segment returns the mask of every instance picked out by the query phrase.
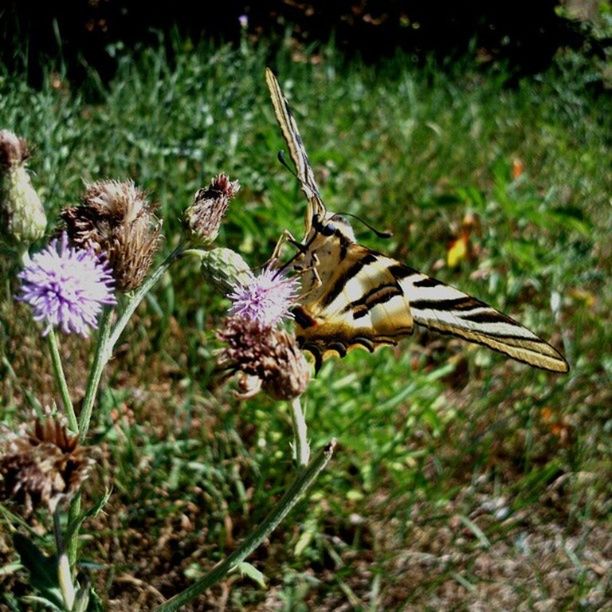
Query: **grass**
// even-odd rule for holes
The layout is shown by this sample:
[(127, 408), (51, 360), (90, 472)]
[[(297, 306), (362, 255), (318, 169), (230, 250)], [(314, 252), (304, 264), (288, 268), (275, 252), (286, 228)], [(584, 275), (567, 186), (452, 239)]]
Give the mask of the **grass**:
[[(30, 169), (51, 218), (81, 196), (84, 180), (132, 178), (161, 204), (168, 253), (179, 237), (181, 213), (197, 189), (222, 169), (243, 184), (217, 242), (239, 250), (255, 266), (262, 264), (285, 227), (300, 236), (304, 204), (294, 179), (275, 160), (283, 145), (262, 78), (265, 64), (274, 66), (291, 101), (328, 207), (363, 215), (373, 226), (394, 229), (394, 238), (381, 242), (356, 223), (362, 241), (495, 304), (564, 349), (573, 369), (566, 377), (535, 371), (478, 348), (427, 333), (372, 355), (360, 352), (326, 363), (306, 393), (307, 420), (313, 448), (336, 435), (341, 447), (315, 491), (249, 560), (267, 577), (267, 588), (234, 574), (200, 602), (235, 609), (427, 609), (474, 608), (596, 609), (604, 605), (609, 565), (609, 415), (610, 335), (607, 330), (610, 298), (605, 281), (609, 273), (610, 102), (590, 91), (593, 69), (579, 56), (561, 54), (550, 71), (506, 88), (504, 68), (485, 73), (470, 65), (416, 67), (401, 54), (375, 67), (343, 62), (330, 47), (294, 62), (288, 49), (266, 58), (266, 49), (245, 44), (239, 49), (195, 47), (179, 40), (174, 59), (154, 48), (121, 55), (116, 78), (103, 84), (94, 73), (80, 86), (65, 80), (61, 66), (49, 69), (42, 89), (31, 90), (20, 77), (0, 72), (0, 124), (26, 137), (36, 146)], [(203, 283), (194, 263), (176, 265), (141, 308), (112, 361), (94, 417), (94, 440), (103, 456), (88, 497), (90, 505), (110, 486), (113, 492), (103, 514), (85, 524), (87, 571), (112, 609), (146, 609), (190, 583), (235, 547), (286, 488), (290, 463), (291, 417), (288, 407), (261, 398), (241, 403), (211, 378), (217, 329), (227, 304)], [(49, 359), (25, 308), (5, 299), (0, 310), (3, 349), (16, 374), (1, 371), (2, 420), (11, 425), (28, 418), (28, 392), (44, 405), (54, 401)], [(14, 563), (5, 517), (0, 546), (5, 569), (0, 575), (0, 604), (16, 610), (27, 581)], [(69, 339), (63, 341), (68, 379), (79, 392), (89, 348)], [(470, 256), (451, 268), (447, 262), (448, 249), (468, 215)]]

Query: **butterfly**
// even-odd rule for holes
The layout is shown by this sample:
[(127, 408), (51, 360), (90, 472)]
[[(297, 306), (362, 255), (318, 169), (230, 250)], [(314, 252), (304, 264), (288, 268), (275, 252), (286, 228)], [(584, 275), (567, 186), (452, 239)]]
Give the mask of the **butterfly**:
[(480, 300), (357, 242), (353, 229), (345, 217), (327, 210), (322, 200), (304, 145), (288, 103), (273, 72), (267, 67), (266, 78), (275, 113), (307, 201), (304, 238), (300, 243), (287, 234), (288, 240), (299, 250), (291, 263), (302, 275), (302, 296), (293, 311), (298, 344), (313, 354), (318, 369), (324, 359), (335, 354), (343, 358), (350, 349), (360, 346), (372, 352), (380, 346), (397, 344), (398, 340), (413, 333), (415, 324), (486, 346), (519, 361), (541, 369), (557, 372), (567, 372), (569, 368), (565, 359), (556, 349), (516, 321)]

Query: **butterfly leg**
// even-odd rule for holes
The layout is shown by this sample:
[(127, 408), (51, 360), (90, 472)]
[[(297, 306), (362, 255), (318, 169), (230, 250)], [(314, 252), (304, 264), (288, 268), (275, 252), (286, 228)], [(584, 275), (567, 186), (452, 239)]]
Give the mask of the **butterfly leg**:
[(309, 290), (301, 296), (302, 299), (314, 290), (318, 288), (322, 285), (322, 281), (317, 268), (319, 260), (315, 252), (312, 257), (312, 261), (311, 265), (307, 266), (303, 266), (298, 264), (294, 264), (293, 268), (299, 275), (310, 273), (312, 276)]
[(289, 231), (285, 229), (282, 233), (277, 242), (271, 256), (266, 263), (264, 267), (266, 267), (273, 264), (279, 260), (282, 249), (285, 244), (288, 243), (295, 247), (302, 254), (305, 250), (304, 245), (295, 239), (293, 235)]

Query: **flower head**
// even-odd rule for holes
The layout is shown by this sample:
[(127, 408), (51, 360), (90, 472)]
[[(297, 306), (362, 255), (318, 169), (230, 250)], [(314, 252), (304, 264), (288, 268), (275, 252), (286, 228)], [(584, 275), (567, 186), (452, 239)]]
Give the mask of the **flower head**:
[(185, 222), (191, 235), (206, 245), (211, 244), (217, 237), (222, 220), (227, 210), (230, 201), (240, 189), (238, 181), (230, 181), (226, 175), (220, 174), (212, 180), (208, 187), (200, 190), (196, 193), (193, 204), (185, 211)]
[(71, 245), (82, 248), (92, 249), (107, 260), (116, 282), (116, 288), (121, 291), (129, 291), (141, 285), (148, 272), (161, 241), (161, 225), (154, 213), (154, 208), (146, 199), (143, 193), (132, 182), (102, 181), (88, 185), (82, 205), (65, 209), (61, 213)]
[(305, 389), (310, 376), (310, 370), (303, 355), (297, 346), (294, 337), (283, 329), (267, 326), (256, 320), (236, 316), (228, 318), (218, 337), (225, 341), (226, 345), (219, 355), (219, 364), (233, 373), (239, 372), (241, 376), (239, 383), (246, 396), (254, 395), (261, 387), (274, 399), (290, 399), (301, 395)]
[(238, 316), (249, 320), (256, 321), (264, 326), (273, 326), (285, 318), (291, 318), (290, 309), (298, 295), (299, 283), (296, 279), (285, 276), (283, 272), (267, 267), (262, 273), (257, 276), (252, 275), (250, 283), (236, 285), (228, 297), (233, 302), (230, 308), (230, 315)]
[(47, 418), (43, 421), (37, 420), (32, 428), (23, 427), (17, 432), (5, 433), (0, 438), (0, 499), (13, 501), (23, 505), (26, 515), (30, 514), (33, 508), (39, 505), (44, 505), (54, 512), (59, 503), (72, 497), (79, 489), (89, 474), (94, 462), (90, 456), (87, 448), (78, 445), (78, 436), (69, 434), (63, 424), (52, 418)]
[(42, 251), (34, 255), (19, 276), (22, 284), (18, 299), (27, 303), (32, 307), (35, 320), (47, 323), (48, 327), (43, 333), (48, 333), (50, 326), (60, 327), (64, 333), (77, 333), (83, 336), (87, 336), (91, 328), (96, 328), (98, 316), (104, 304), (114, 304), (115, 300), (112, 290), (114, 280), (107, 265), (101, 262), (92, 250), (82, 250), (69, 247), (67, 237), (64, 233), (61, 238), (54, 240)]
[(46, 215), (39, 197), (32, 184), (25, 165), (29, 155), (29, 149), (26, 141), (7, 130), (0, 130), (0, 237), (10, 245), (21, 244), (27, 246), (44, 235), (46, 228)]

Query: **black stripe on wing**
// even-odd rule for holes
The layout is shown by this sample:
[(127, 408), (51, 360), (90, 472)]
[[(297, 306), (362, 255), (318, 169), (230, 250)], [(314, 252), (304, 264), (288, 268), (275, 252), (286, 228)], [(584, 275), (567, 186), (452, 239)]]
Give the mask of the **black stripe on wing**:
[(481, 344), (530, 365), (553, 371), (564, 372), (568, 370), (567, 362), (555, 348), (516, 321), (483, 302), (437, 280), (422, 274), (406, 266), (399, 264), (392, 267), (397, 275), (401, 277), (400, 284), (409, 302), (411, 313), (416, 323), (442, 333), (458, 336), (471, 342)]

